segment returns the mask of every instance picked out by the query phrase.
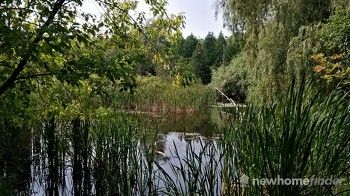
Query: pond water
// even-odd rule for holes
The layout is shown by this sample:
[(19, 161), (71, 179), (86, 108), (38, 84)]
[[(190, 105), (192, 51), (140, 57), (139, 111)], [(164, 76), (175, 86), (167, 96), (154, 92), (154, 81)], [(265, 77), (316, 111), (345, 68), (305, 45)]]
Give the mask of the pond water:
[[(207, 175), (210, 170), (216, 169), (214, 178), (220, 178), (222, 165), (220, 149), (217, 144), (220, 133), (218, 129), (224, 120), (217, 110), (212, 109), (198, 114), (186, 115), (159, 115), (135, 114), (131, 115), (139, 127), (144, 126), (145, 131), (150, 127), (156, 127), (156, 131), (137, 138), (133, 145), (130, 138), (127, 134), (116, 135), (113, 131), (113, 126), (108, 125), (110, 130), (105, 133), (96, 132), (88, 134), (93, 124), (78, 122), (73, 122), (68, 125), (53, 122), (41, 130), (31, 130), (30, 149), (20, 145), (13, 145), (13, 151), (26, 151), (18, 153), (22, 156), (16, 159), (2, 160), (1, 168), (4, 172), (4, 176), (0, 182), (0, 189), (5, 194), (7, 189), (16, 191), (17, 195), (122, 195), (126, 192), (130, 192), (134, 195), (149, 195), (149, 193), (166, 194), (167, 190), (172, 183), (180, 187), (179, 190), (186, 191), (191, 188), (189, 181), (193, 179), (187, 175), (197, 172)], [(207, 189), (219, 189), (221, 181), (208, 186)], [(198, 178), (194, 183), (200, 183), (199, 179), (208, 177), (203, 176)], [(199, 171), (191, 169), (191, 165)]]

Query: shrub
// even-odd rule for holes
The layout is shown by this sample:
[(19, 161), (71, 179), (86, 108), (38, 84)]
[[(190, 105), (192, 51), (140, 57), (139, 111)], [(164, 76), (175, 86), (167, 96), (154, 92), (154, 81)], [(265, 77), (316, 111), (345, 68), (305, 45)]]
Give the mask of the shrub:
[(244, 69), (243, 56), (238, 56), (237, 58), (233, 59), (229, 66), (223, 66), (214, 71), (213, 76), (213, 80), (211, 84), (213, 86), (218, 88), (226, 95), (230, 98), (239, 102), (243, 102), (246, 100), (248, 83), (247, 78), (247, 73), (245, 67)]

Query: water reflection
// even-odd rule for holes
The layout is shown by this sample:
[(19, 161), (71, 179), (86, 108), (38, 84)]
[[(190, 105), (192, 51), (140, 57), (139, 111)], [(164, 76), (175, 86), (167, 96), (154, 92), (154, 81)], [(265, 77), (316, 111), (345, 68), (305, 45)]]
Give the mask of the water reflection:
[[(1, 195), (12, 195), (11, 189), (16, 191), (17, 195), (26, 195), (26, 190), (28, 189), (31, 175), (30, 169), (31, 167), (31, 163), (30, 159), (31, 153), (29, 148), (31, 143), (30, 138), (31, 133), (29, 129), (25, 129), (21, 127), (14, 127), (12, 123), (5, 123), (1, 126), (5, 128), (0, 131), (0, 191)], [(10, 132), (6, 131), (8, 130), (13, 130)]]
[[(157, 170), (156, 175), (157, 176), (156, 181), (158, 183), (158, 187), (164, 195), (175, 195), (174, 189), (182, 190), (184, 195), (186, 195), (188, 191), (193, 191), (207, 194), (208, 195), (219, 195), (220, 191), (222, 174), (223, 169), (222, 152), (218, 146), (218, 141), (212, 138), (208, 138), (203, 136), (198, 133), (185, 133), (171, 132), (163, 136), (165, 137), (164, 144), (164, 156), (168, 158), (158, 160), (155, 169)], [(179, 188), (168, 188), (169, 184), (175, 184), (173, 185)]]
[[(9, 128), (8, 130), (18, 130), (18, 132), (8, 132), (7, 138), (1, 138), (1, 142), (0, 155), (1, 160), (0, 165), (1, 176), (0, 181), (0, 195), (47, 195), (51, 196), (70, 195), (123, 195), (123, 193), (132, 193), (132, 195), (149, 195), (161, 189), (166, 189), (163, 175), (160, 171), (159, 166), (169, 174), (170, 178), (179, 178), (172, 167), (180, 167), (192, 157), (199, 156), (208, 144), (216, 146), (216, 140), (210, 138), (215, 135), (215, 124), (206, 117), (189, 117), (173, 116), (169, 118), (142, 118), (142, 124), (146, 127), (157, 125), (159, 132), (154, 140), (144, 137), (135, 137), (121, 122), (92, 122), (76, 119), (69, 122), (60, 122), (52, 118), (36, 128), (30, 130)], [(203, 155), (204, 159), (199, 168), (209, 164), (210, 160)], [(219, 159), (217, 154), (213, 159)], [(182, 179), (183, 184), (187, 179)]]

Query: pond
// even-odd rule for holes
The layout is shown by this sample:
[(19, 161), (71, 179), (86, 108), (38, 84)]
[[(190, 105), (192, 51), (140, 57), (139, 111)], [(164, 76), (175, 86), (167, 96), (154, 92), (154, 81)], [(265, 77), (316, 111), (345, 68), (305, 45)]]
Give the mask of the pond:
[[(30, 147), (23, 145), (13, 145), (13, 153), (20, 152), (17, 159), (2, 161), (1, 168), (6, 172), (1, 184), (4, 191), (13, 189), (17, 190), (17, 195), (123, 195), (127, 193), (133, 195), (147, 195), (154, 194), (163, 195), (185, 193), (202, 183), (203, 191), (215, 191), (214, 195), (218, 195), (220, 191), (222, 174), (222, 153), (218, 144), (220, 135), (219, 128), (224, 119), (217, 108), (208, 110), (203, 112), (189, 115), (172, 114), (168, 115), (152, 115), (141, 113), (135, 113), (123, 114), (121, 118), (113, 122), (108, 121), (102, 122), (85, 122), (77, 119), (67, 123), (58, 122), (54, 120), (47, 122), (39, 129), (30, 130)], [(136, 133), (127, 125), (130, 120), (137, 129)]]

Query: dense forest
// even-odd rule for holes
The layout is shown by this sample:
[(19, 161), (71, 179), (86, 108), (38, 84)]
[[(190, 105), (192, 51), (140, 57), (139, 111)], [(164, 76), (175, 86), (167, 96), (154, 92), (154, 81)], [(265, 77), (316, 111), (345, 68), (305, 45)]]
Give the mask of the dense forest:
[[(186, 37), (181, 33), (187, 21), (184, 15), (167, 14), (167, 0), (143, 0), (146, 6), (140, 11), (140, 2), (135, 0), (99, 0), (91, 1), (101, 15), (95, 15), (82, 11), (83, 0), (0, 0), (0, 195), (249, 195), (349, 195), (350, 155), (350, 0), (215, 0), (216, 11), (223, 14), (224, 24), (230, 31), (230, 35), (208, 33), (206, 37), (200, 38), (192, 34)], [(174, 141), (171, 145), (176, 150), (170, 155), (180, 160), (176, 162), (161, 160), (170, 165), (166, 167), (153, 157), (166, 154), (157, 148), (162, 131), (161, 124), (168, 120), (165, 115), (171, 115), (170, 119), (185, 118), (197, 118), (212, 129), (210, 134), (214, 139), (202, 138), (188, 142), (186, 150), (181, 154)], [(319, 186), (246, 186), (239, 181), (242, 174), (257, 178), (295, 177), (306, 178), (313, 176), (320, 178), (332, 177), (342, 179), (348, 183)], [(202, 112), (210, 117), (212, 107), (218, 110), (219, 126), (197, 115)], [(201, 132), (198, 123), (190, 123), (186, 128)]]

